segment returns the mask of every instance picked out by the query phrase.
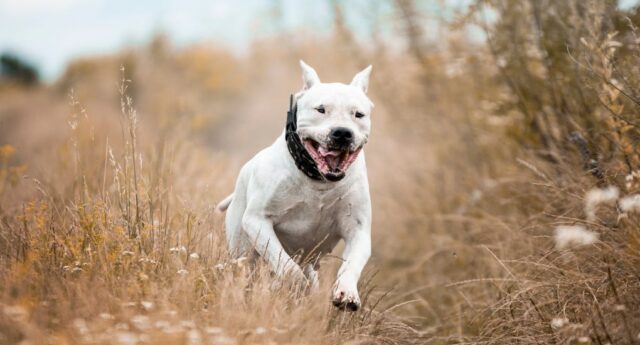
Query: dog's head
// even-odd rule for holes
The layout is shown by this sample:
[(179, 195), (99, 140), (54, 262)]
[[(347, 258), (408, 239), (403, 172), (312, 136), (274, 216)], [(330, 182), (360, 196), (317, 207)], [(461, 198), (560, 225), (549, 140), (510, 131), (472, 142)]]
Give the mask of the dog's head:
[(322, 83), (314, 69), (300, 60), (303, 74), (303, 89), (295, 95), (297, 107), (297, 121), (298, 133), (306, 149), (314, 160), (318, 169), (327, 180), (334, 181), (341, 179), (367, 142), (370, 132), (371, 122), (370, 117), (373, 104), (366, 94), (369, 82), (369, 78), (372, 67), (370, 66), (357, 73), (350, 84), (334, 83)]

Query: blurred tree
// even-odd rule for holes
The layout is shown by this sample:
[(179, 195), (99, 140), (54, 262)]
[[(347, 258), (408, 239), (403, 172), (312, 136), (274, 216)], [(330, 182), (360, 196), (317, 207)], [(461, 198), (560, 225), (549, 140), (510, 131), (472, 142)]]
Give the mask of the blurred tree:
[(3, 53), (0, 57), (0, 82), (12, 82), (27, 86), (31, 86), (36, 85), (39, 81), (39, 74), (36, 68), (18, 56), (8, 53)]
[(511, 130), (513, 137), (525, 145), (539, 149), (542, 155), (554, 161), (562, 160), (562, 156), (577, 145), (580, 152), (591, 152), (584, 158), (589, 161), (599, 156), (609, 160), (623, 153), (628, 170), (635, 169), (628, 142), (615, 136), (624, 128), (624, 137), (634, 137), (639, 128), (634, 121), (640, 108), (635, 95), (639, 84), (633, 69), (640, 55), (632, 51), (638, 48), (635, 34), (634, 13), (622, 11), (614, 0), (592, 1), (569, 0), (565, 1), (539, 0), (478, 0), (471, 8), (487, 35), (487, 43), (499, 72), (496, 77), (499, 84), (505, 87), (508, 95), (501, 103), (500, 113), (513, 114), (519, 119)]

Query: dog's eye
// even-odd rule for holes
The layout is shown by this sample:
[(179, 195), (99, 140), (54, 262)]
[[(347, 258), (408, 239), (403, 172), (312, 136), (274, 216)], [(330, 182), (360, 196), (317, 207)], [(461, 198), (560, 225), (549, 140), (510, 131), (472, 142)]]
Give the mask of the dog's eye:
[(314, 109), (317, 111), (322, 114), (326, 113), (325, 112), (325, 110), (324, 106), (320, 105), (322, 106), (320, 106)]
[(363, 118), (365, 115), (364, 114), (360, 112), (356, 112), (355, 115), (356, 118)]

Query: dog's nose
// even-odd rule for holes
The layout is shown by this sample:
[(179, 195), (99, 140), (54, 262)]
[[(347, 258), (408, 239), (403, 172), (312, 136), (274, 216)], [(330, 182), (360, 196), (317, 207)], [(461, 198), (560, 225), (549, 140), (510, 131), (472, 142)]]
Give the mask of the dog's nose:
[(353, 131), (347, 128), (343, 127), (338, 127), (331, 130), (330, 135), (331, 140), (332, 140), (338, 144), (347, 144), (351, 142), (353, 138)]

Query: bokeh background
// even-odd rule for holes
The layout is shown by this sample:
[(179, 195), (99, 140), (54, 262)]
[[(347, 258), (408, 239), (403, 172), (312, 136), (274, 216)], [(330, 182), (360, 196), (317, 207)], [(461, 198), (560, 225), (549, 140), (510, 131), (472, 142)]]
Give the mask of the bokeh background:
[[(640, 87), (637, 1), (521, 0), (244, 1), (240, 2), (204, 1), (0, 0), (0, 343), (41, 344), (160, 344), (381, 344), (464, 343), (518, 344), (637, 343), (640, 338), (640, 254), (640, 169)], [(290, 94), (302, 88), (299, 58), (314, 67), (323, 81), (349, 82), (355, 73), (372, 63), (373, 69), (369, 95), (375, 105), (372, 136), (366, 150), (374, 213), (373, 254), (359, 289), (365, 300), (361, 313), (335, 311), (328, 300), (341, 248), (322, 262), (320, 291), (308, 292), (294, 286), (275, 286), (267, 269), (227, 257), (221, 215), (212, 207), (232, 190), (240, 166), (282, 132)]]

